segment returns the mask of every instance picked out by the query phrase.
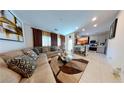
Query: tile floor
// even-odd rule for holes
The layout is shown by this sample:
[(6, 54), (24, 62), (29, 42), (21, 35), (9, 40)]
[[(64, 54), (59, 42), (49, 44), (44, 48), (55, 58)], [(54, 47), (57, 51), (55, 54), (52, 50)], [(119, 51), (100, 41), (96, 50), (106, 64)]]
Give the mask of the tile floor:
[(74, 57), (78, 58), (82, 58), (88, 60), (89, 60), (88, 66), (86, 68), (80, 80), (80, 83), (120, 83), (121, 81), (121, 80), (114, 77), (112, 73), (113, 73), (113, 70), (107, 59), (107, 57), (103, 54), (92, 52), (88, 52), (88, 55), (85, 57), (74, 54)]

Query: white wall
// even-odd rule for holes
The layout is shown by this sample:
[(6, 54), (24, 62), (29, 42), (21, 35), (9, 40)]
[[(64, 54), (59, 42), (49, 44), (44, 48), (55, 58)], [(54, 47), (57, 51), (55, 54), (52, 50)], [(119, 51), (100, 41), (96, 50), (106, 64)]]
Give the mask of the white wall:
[(115, 38), (109, 40), (108, 43), (107, 57), (109, 58), (110, 62), (114, 68), (119, 67), (120, 67), (124, 68), (124, 11), (121, 11), (118, 16), (118, 22), (116, 32)]
[[(65, 37), (65, 45), (66, 51), (70, 51), (68, 49), (69, 43), (70, 42), (68, 42), (70, 38), (68, 37), (71, 36), (72, 42), (72, 47), (74, 47), (75, 42), (75, 38), (74, 33), (72, 33), (66, 36)], [(73, 50), (72, 49), (72, 51), (73, 51)]]
[(31, 28), (31, 26), (25, 24), (24, 26), (25, 36), (25, 47), (33, 47), (33, 32)]
[(28, 47), (33, 47), (33, 40), (32, 29), (30, 28), (31, 27), (25, 24), (23, 24), (24, 26), (24, 31), (23, 29), (24, 35), (24, 42), (20, 42), (10, 41), (4, 40), (0, 40), (0, 53), (7, 52), (8, 51), (20, 49)]

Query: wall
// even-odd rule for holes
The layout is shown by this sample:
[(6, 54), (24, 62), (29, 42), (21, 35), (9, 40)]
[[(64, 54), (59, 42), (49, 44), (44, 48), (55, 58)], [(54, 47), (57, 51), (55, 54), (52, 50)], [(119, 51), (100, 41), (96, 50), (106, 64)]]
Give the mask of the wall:
[[(68, 50), (69, 44), (68, 40), (69, 42), (69, 39), (72, 39), (72, 49), (73, 47), (75, 43), (75, 38), (74, 33), (72, 33), (65, 36), (65, 48), (67, 52)], [(71, 36), (71, 38), (68, 37)], [(72, 50), (72, 51), (73, 51), (74, 50)]]
[(4, 40), (0, 40), (0, 53), (1, 53), (13, 50), (20, 49), (28, 47), (32, 47), (33, 46), (33, 42), (32, 38), (33, 40), (32, 31), (31, 27), (25, 24), (22, 25), (24, 25), (23, 29), (24, 27), (23, 33), (24, 31), (24, 42), (20, 42), (10, 41)]
[(26, 24), (24, 26), (25, 39), (25, 47), (33, 47), (33, 34), (31, 26), (30, 26)]
[(120, 67), (124, 68), (124, 42), (123, 44), (124, 36), (124, 11), (121, 11), (118, 16), (118, 21), (116, 30), (116, 34), (115, 38), (109, 40), (108, 43), (108, 47), (107, 56), (109, 59), (111, 63), (114, 68), (119, 67)]

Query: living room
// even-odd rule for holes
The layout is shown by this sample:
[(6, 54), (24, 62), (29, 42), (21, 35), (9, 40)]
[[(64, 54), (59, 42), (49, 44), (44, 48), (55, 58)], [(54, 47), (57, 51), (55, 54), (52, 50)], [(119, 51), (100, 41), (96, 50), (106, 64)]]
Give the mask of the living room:
[[(0, 24), (1, 22), (0, 29), (0, 62), (1, 60), (0, 67), (0, 75), (3, 77), (0, 77), (0, 82), (13, 83), (17, 82), (30, 83), (56, 83), (54, 82), (61, 83), (67, 83), (100, 82), (98, 83), (107, 82), (124, 82), (123, 51), (123, 44), (119, 42), (123, 39), (123, 27), (124, 11), (110, 10), (98, 10), (100, 11), (92, 10), (60, 10), (56, 11), (52, 10), (48, 10), (44, 11), (40, 10), (0, 10)], [(19, 61), (21, 56), (23, 60), (27, 61), (27, 57), (29, 62), (32, 62), (32, 60), (29, 56), (33, 56), (36, 62), (37, 66), (33, 63), (34, 69), (29, 73), (23, 73), (24, 68), (19, 71), (20, 69), (16, 63), (14, 64), (19, 68), (15, 70), (14, 66), (10, 62), (17, 62), (17, 58)], [(13, 77), (8, 79), (9, 75), (13, 75)], [(30, 55), (31, 51), (33, 51), (34, 55)], [(114, 31), (111, 37), (110, 32)], [(17, 28), (13, 30), (13, 26)], [(17, 33), (14, 31), (17, 30)], [(30, 70), (27, 67), (26, 69)], [(8, 56), (10, 57), (8, 60)], [(117, 18), (117, 23), (116, 21)]]

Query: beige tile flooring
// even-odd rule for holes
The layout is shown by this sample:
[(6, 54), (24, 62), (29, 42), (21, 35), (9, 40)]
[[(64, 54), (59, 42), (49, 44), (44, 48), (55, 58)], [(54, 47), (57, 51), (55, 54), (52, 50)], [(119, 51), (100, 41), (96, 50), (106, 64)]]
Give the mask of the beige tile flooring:
[(108, 62), (107, 57), (103, 54), (92, 52), (88, 52), (88, 55), (85, 57), (74, 54), (74, 57), (78, 58), (82, 58), (88, 60), (89, 62), (80, 80), (80, 83), (116, 83), (121, 82), (120, 79), (115, 78), (112, 73), (113, 73), (113, 70), (111, 66)]

